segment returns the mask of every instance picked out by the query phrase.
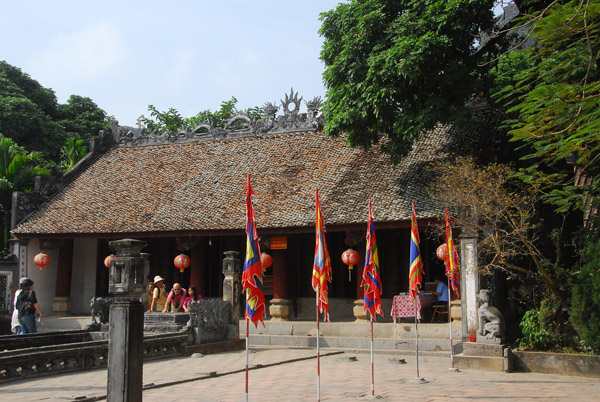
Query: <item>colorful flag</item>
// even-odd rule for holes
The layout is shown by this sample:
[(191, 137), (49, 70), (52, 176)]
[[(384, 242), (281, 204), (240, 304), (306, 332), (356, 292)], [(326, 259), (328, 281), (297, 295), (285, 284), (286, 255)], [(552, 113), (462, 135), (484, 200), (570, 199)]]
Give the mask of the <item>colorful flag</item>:
[(367, 245), (366, 250), (365, 263), (361, 285), (364, 286), (364, 307), (363, 311), (369, 311), (373, 319), (376, 319), (376, 314), (383, 316), (381, 308), (381, 296), (382, 288), (379, 273), (379, 265), (378, 254), (372, 210), (371, 205), (371, 201), (369, 198), (369, 209), (366, 240)]
[(460, 268), (458, 260), (458, 254), (454, 245), (453, 241), (452, 232), (450, 224), (448, 210), (445, 211), (446, 217), (447, 256), (446, 267), (446, 274), (450, 281), (453, 290), (459, 295), (460, 277)]
[(325, 233), (326, 235), (325, 225), (322, 216), (318, 188), (316, 191), (316, 245), (313, 269), (312, 284), (314, 290), (318, 292), (318, 306), (319, 312), (324, 314), (325, 319), (329, 322), (328, 301), (328, 286), (327, 282), (331, 282), (332, 278), (332, 271), (330, 259), (327, 247)]
[(260, 256), (260, 250), (258, 242), (258, 237), (254, 221), (255, 217), (252, 201), (252, 195), (254, 195), (250, 182), (250, 175), (247, 176), (246, 197), (246, 224), (247, 242), (245, 263), (243, 268), (242, 281), (243, 288), (246, 294), (246, 310), (245, 317), (253, 322), (256, 328), (259, 319), (264, 325), (265, 303), (262, 276), (263, 271)]
[(415, 298), (422, 284), (422, 263), (419, 246), (420, 244), (417, 222), (415, 211), (415, 204), (413, 200), (412, 204), (411, 225), (410, 259), (409, 278), (409, 289), (411, 298)]

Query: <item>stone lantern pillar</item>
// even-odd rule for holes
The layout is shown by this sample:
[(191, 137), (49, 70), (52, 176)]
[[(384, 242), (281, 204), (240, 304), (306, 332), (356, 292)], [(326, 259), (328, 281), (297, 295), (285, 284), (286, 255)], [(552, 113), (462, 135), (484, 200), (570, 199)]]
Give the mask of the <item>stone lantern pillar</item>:
[(465, 227), (462, 234), (459, 236), (460, 240), (461, 262), (461, 298), (463, 338), (466, 338), (469, 334), (474, 333), (478, 330), (479, 324), (477, 295), (480, 289), (478, 266), (478, 235), (476, 231), (469, 227)]
[(149, 270), (149, 262), (147, 255), (142, 256), (140, 252), (142, 248), (146, 246), (147, 242), (131, 239), (124, 239), (108, 243), (117, 256), (110, 262), (109, 292), (115, 299), (110, 308), (110, 318), (108, 364), (107, 401), (111, 402), (124, 401), (142, 401), (143, 363), (143, 339), (144, 305), (140, 302), (140, 298), (146, 291), (146, 280)]
[(223, 284), (223, 300), (230, 302), (232, 309), (232, 319), (235, 324), (240, 320), (240, 305), (241, 285), (240, 281), (241, 271), (241, 263), (239, 257), (239, 252), (235, 251), (224, 251), (225, 257), (223, 260), (223, 273), (225, 277)]

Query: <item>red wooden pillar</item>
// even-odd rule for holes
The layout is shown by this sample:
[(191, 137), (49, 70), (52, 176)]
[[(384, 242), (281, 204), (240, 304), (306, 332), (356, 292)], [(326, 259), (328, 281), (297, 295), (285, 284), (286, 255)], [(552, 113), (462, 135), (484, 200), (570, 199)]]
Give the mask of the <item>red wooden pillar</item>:
[(55, 297), (70, 297), (71, 285), (73, 254), (73, 239), (65, 240), (59, 249), (59, 253), (57, 265), (57, 275)]
[(206, 294), (206, 267), (205, 260), (206, 242), (200, 241), (191, 249), (191, 253), (190, 257), (191, 261), (190, 268), (190, 286), (195, 285), (200, 295), (205, 296)]
[(273, 299), (287, 299), (289, 295), (287, 284), (286, 263), (286, 250), (271, 250), (273, 261)]

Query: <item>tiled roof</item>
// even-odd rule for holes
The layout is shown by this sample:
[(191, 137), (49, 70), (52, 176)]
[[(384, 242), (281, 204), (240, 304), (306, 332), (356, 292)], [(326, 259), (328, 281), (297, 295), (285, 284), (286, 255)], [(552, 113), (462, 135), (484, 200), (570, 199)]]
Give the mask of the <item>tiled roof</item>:
[(314, 227), (314, 188), (319, 188), (324, 218), (327, 226), (366, 222), (368, 199), (372, 199), (374, 217), (377, 222), (396, 222), (410, 219), (410, 202), (416, 201), (418, 217), (432, 217), (441, 215), (427, 195), (426, 187), (431, 178), (425, 166), (434, 160), (451, 158), (458, 154), (481, 149), (488, 134), (482, 127), (488, 126), (489, 118), (482, 118), (473, 125), (474, 129), (459, 132), (448, 126), (441, 126), (423, 135), (406, 158), (398, 166), (390, 166), (389, 157), (375, 148), (368, 150), (346, 147), (344, 138), (333, 139), (321, 132), (292, 133), (182, 144), (111, 149), (15, 228), (14, 232), (19, 238), (47, 234), (65, 235), (236, 230), (243, 230), (245, 223), (245, 194), (246, 174), (251, 174), (251, 183), (256, 194), (254, 198), (257, 228), (262, 229)]

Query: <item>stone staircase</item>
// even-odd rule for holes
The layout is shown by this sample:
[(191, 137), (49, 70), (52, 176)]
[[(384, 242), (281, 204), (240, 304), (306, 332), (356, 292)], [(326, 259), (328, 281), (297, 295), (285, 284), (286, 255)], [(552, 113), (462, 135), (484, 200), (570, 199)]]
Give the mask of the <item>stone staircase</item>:
[[(265, 321), (264, 329), (261, 324), (256, 328), (250, 322), (249, 344), (253, 346), (310, 347), (316, 347), (316, 322), (304, 321), (272, 321)], [(321, 348), (366, 350), (370, 350), (370, 322), (321, 322), (319, 330)], [(414, 323), (382, 323), (374, 322), (373, 346), (376, 351), (382, 352), (414, 354), (416, 348)], [(426, 355), (449, 355), (450, 349), (449, 329), (447, 324), (419, 324), (419, 353)], [(453, 338), (455, 346), (461, 342), (461, 325), (453, 324)], [(245, 338), (246, 330), (246, 321), (240, 321), (240, 338)]]

